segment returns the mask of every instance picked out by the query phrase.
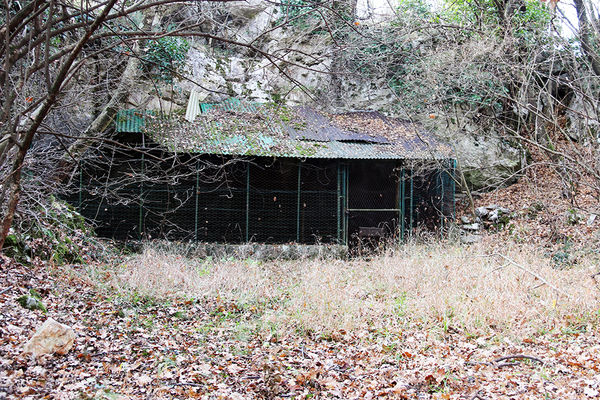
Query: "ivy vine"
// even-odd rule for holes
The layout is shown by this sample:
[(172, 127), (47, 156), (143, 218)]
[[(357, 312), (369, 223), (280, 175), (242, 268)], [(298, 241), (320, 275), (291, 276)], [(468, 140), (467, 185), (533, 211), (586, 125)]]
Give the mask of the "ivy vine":
[(177, 37), (166, 36), (155, 40), (150, 40), (146, 51), (142, 61), (142, 69), (153, 78), (169, 83), (173, 82), (173, 77), (178, 74), (182, 73), (185, 66), (185, 59), (190, 46), (188, 40)]

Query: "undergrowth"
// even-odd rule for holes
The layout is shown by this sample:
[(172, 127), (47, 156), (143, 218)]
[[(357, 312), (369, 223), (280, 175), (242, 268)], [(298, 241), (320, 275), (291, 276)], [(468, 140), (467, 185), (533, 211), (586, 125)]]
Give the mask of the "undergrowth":
[(68, 264), (82, 264), (97, 258), (98, 252), (104, 250), (106, 246), (96, 239), (92, 227), (86, 223), (83, 217), (70, 205), (51, 196), (46, 204), (39, 206), (36, 218), (22, 218), (17, 214), (14, 227), (10, 230), (5, 241), (3, 250), (4, 254), (26, 265), (34, 264), (38, 261), (48, 261), (57, 266)]
[(125, 296), (136, 296), (163, 301), (176, 298), (192, 299), (211, 308), (220, 319), (233, 321), (244, 328), (278, 334), (318, 334), (327, 337), (341, 331), (397, 332), (414, 325), (436, 330), (441, 333), (458, 332), (471, 336), (500, 332), (521, 336), (592, 326), (598, 322), (598, 297), (600, 293), (591, 275), (598, 269), (592, 260), (567, 270), (554, 268), (552, 260), (532, 248), (512, 245), (503, 249), (501, 254), (492, 253), (485, 243), (469, 247), (432, 243), (425, 245), (405, 245), (369, 259), (356, 258), (351, 260), (321, 259), (290, 261), (219, 260), (194, 258), (165, 248), (146, 247), (142, 253), (129, 258), (109, 274), (111, 289)]

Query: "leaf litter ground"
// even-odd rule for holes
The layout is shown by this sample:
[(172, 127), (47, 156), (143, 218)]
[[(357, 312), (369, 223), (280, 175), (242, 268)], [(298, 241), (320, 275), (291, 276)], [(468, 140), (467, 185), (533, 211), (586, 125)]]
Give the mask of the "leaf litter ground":
[[(454, 330), (434, 331), (418, 324), (393, 331), (379, 331), (367, 328), (324, 335), (293, 332), (286, 334), (246, 331), (240, 328), (249, 314), (217, 299), (197, 301), (183, 299), (158, 302), (148, 298), (128, 298), (127, 303), (91, 281), (81, 266), (56, 269), (42, 265), (27, 268), (3, 257), (1, 269), (0, 309), (0, 398), (117, 399), (157, 399), (186, 398), (222, 399), (295, 399), (318, 398), (361, 399), (376, 398), (417, 399), (596, 399), (600, 390), (600, 336), (597, 327), (547, 332), (520, 339), (494, 334), (476, 337)], [(74, 347), (66, 356), (44, 355), (38, 359), (22, 354), (22, 346), (48, 316), (75, 328), (78, 336)], [(49, 312), (24, 310), (15, 299), (31, 288), (39, 291)], [(527, 355), (534, 358), (498, 359), (516, 355)]]

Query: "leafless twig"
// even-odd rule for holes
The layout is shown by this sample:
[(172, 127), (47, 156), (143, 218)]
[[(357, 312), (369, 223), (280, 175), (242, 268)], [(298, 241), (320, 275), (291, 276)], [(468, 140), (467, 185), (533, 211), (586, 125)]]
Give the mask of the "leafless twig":
[(505, 356), (496, 359), (492, 362), (498, 367), (506, 366), (510, 366), (517, 365), (514, 363), (506, 363), (498, 364), (503, 361), (515, 359), (526, 359), (537, 362), (543, 365), (545, 364), (545, 362), (537, 357), (526, 355), (520, 354), (515, 355)]
[(475, 399), (484, 400), (488, 400), (480, 394), (483, 392), (479, 391), (473, 395), (470, 399), (471, 400), (477, 400)]
[(549, 282), (539, 274), (527, 268), (506, 256), (500, 253), (494, 253), (493, 255), (497, 256), (503, 259), (511, 264), (533, 276), (551, 288), (558, 293), (563, 295), (568, 298), (572, 297), (567, 293), (563, 291)]
[(598, 272), (593, 274), (592, 273), (591, 277), (594, 281), (596, 287), (600, 290), (600, 283), (598, 281), (597, 276), (600, 275), (600, 272)]
[(471, 361), (466, 364), (471, 365), (484, 365), (496, 367), (515, 366), (519, 363), (502, 363), (502, 361), (510, 360), (515, 359), (526, 359), (537, 362), (543, 365), (545, 365), (544, 361), (536, 357), (527, 355), (519, 354), (515, 354), (517, 355), (512, 355), (500, 357), (490, 362), (480, 361)]

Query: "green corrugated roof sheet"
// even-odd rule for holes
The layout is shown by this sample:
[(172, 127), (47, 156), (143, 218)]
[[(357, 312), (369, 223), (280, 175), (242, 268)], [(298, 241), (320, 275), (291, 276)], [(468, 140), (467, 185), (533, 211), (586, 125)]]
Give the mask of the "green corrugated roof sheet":
[(152, 111), (143, 111), (132, 109), (122, 110), (118, 111), (115, 120), (115, 129), (117, 132), (132, 133), (141, 133), (146, 121), (146, 116), (151, 115), (156, 115), (156, 113)]
[(243, 102), (236, 98), (231, 98), (219, 103), (201, 103), (200, 105), (202, 113), (206, 113), (212, 110), (228, 111), (243, 112), (249, 112), (253, 113), (257, 112), (259, 107), (260, 107), (260, 103), (248, 102)]

